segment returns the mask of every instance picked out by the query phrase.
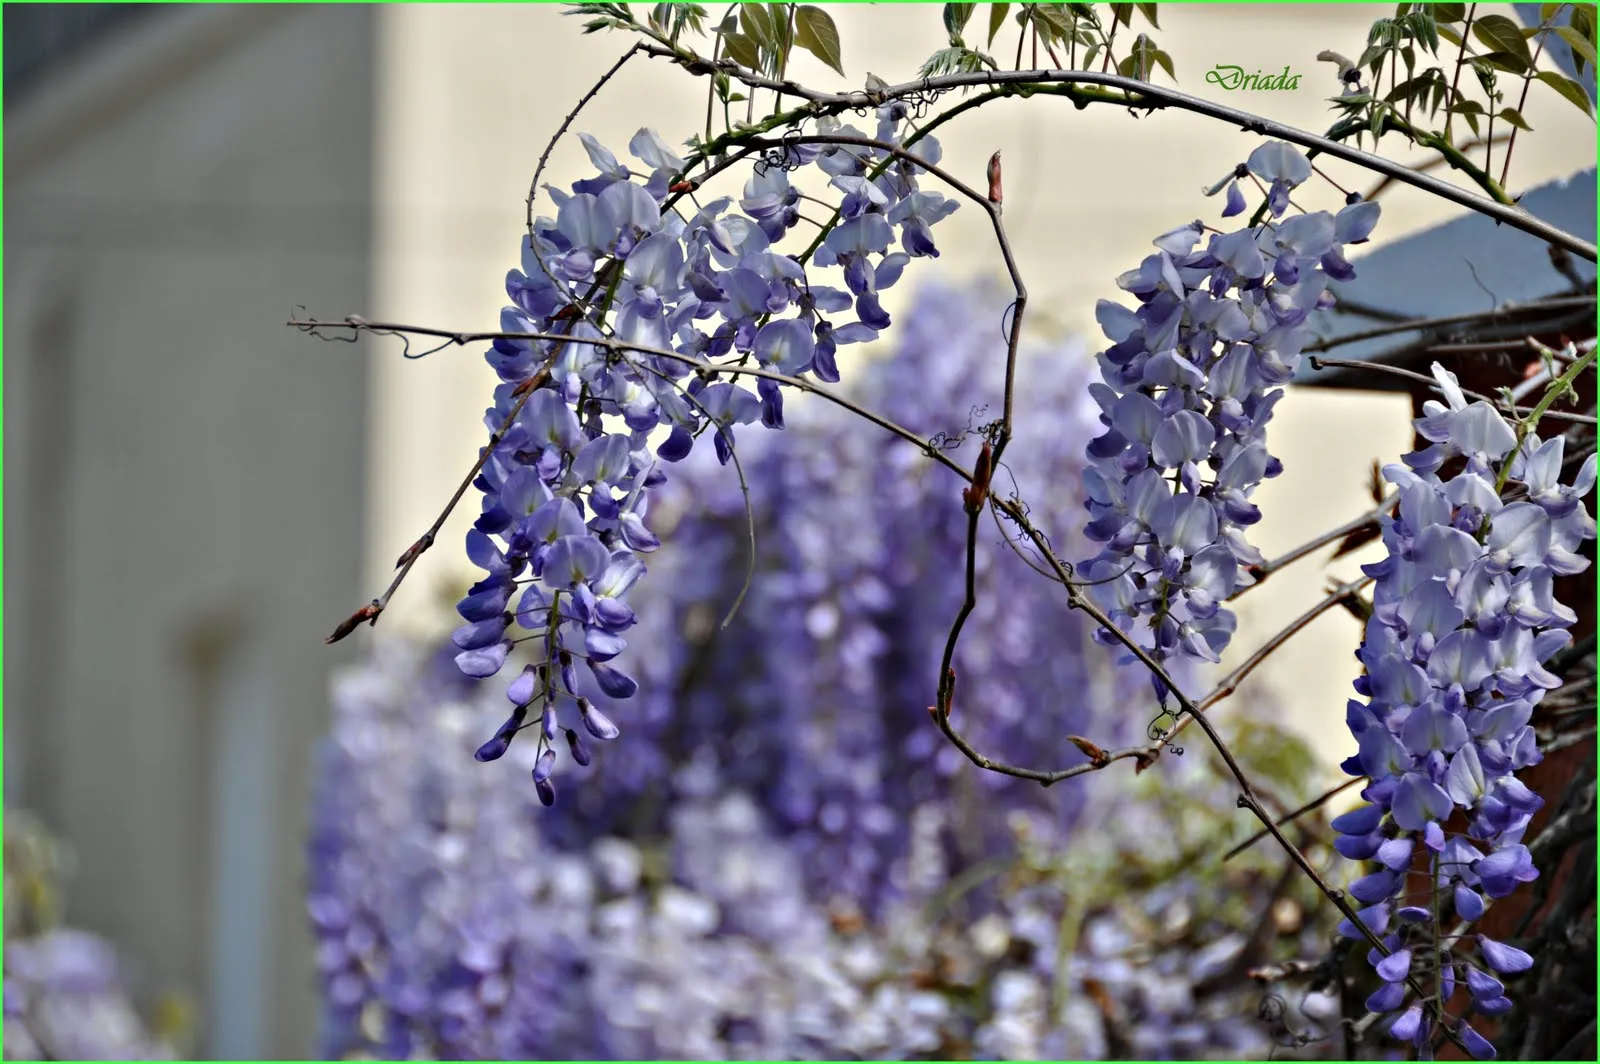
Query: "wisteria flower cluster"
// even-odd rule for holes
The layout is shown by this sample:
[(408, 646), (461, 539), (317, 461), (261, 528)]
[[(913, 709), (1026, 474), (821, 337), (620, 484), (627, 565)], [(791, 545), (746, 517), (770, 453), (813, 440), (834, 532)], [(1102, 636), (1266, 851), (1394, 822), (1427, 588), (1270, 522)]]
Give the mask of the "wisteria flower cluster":
[[(873, 339), (891, 323), (879, 300), (913, 257), (938, 255), (929, 228), (957, 204), (920, 186), (913, 162), (867, 146), (787, 145), (757, 165), (735, 210), (731, 196), (717, 199), (687, 217), (678, 205), (694, 184), (680, 179), (686, 164), (652, 131), (642, 130), (629, 142), (637, 173), (587, 134), (582, 139), (598, 175), (575, 183), (570, 192), (547, 187), (559, 214), (536, 221), (519, 269), (509, 273), (502, 331), (562, 335), (560, 340), (496, 341), (487, 358), (503, 381), (486, 416), (493, 445), (476, 483), (485, 496), (482, 515), (467, 538), (468, 555), (486, 573), (458, 606), (465, 623), (454, 635), (461, 671), (479, 679), (498, 674), (517, 642), (536, 642), (540, 651), (508, 687), (512, 714), (478, 752), (480, 761), (501, 757), (522, 728), (539, 726), (535, 786), (546, 805), (554, 802), (553, 765), (559, 736), (580, 764), (589, 761), (588, 739), (610, 740), (619, 730), (592, 702), (596, 694), (623, 700), (637, 693), (637, 681), (615, 663), (637, 618), (626, 599), (660, 540), (645, 523), (652, 491), (666, 480), (663, 463), (680, 461), (709, 430), (722, 463), (734, 457), (734, 427), (758, 421), (776, 429), (784, 425), (782, 387), (762, 378), (755, 389), (706, 373), (724, 360), (837, 382), (837, 347)], [(799, 218), (789, 171), (814, 164), (842, 195), (838, 219), (808, 265), (775, 247)], [(905, 108), (880, 107), (878, 137), (899, 144)], [(811, 283), (816, 267), (840, 267), (846, 289)], [(908, 151), (931, 164), (941, 157), (936, 139), (922, 136)], [(606, 338), (678, 354), (677, 358), (596, 346)], [(823, 117), (820, 132), (863, 137), (856, 129)], [(582, 662), (591, 682), (579, 683), (576, 662)]]
[[(661, 492), (655, 514), (672, 543), (653, 557), (662, 594), (641, 593), (636, 638), (640, 692), (627, 702), (596, 693), (598, 711), (627, 722), (631, 736), (590, 769), (584, 788), (549, 817), (551, 836), (574, 846), (596, 833), (651, 822), (648, 797), (673, 784), (679, 760), (758, 795), (803, 854), (812, 884), (876, 912), (906, 847), (905, 825), (918, 803), (945, 795), (961, 773), (985, 799), (987, 829), (977, 838), (1003, 838), (1007, 816), (1029, 818), (1040, 837), (1065, 840), (1080, 813), (1075, 788), (1043, 789), (999, 774), (974, 773), (925, 712), (943, 643), (963, 594), (959, 582), (941, 578), (962, 549), (966, 525), (954, 479), (907, 441), (885, 438), (836, 407), (810, 399), (804, 425), (741, 445), (755, 523), (757, 574), (729, 625), (720, 624), (739, 595), (750, 563), (745, 494), (709, 454), (695, 453)], [(982, 578), (1006, 593), (984, 597), (969, 623), (988, 636), (963, 649), (955, 661), (976, 711), (961, 726), (984, 752), (1022, 764), (1082, 758), (1064, 736), (1097, 732), (1096, 741), (1113, 746), (1138, 730), (1128, 722), (1096, 727), (1093, 706), (1129, 702), (1140, 690), (1141, 669), (1092, 669), (1079, 654), (1058, 652), (1088, 638), (1083, 619), (1057, 587), (1039, 583), (1024, 560), (1000, 545), (981, 552)], [(985, 398), (999, 406), (1006, 348), (994, 327), (1006, 300), (937, 287), (921, 291), (909, 309), (895, 356), (868, 365), (853, 396), (918, 434), (938, 436), (947, 453), (968, 463), (979, 449)], [(1033, 518), (1047, 527), (1071, 528), (1073, 503), (1058, 485), (1080, 483), (1084, 464), (1076, 442), (1093, 422), (1094, 406), (1083, 393), (1093, 364), (1071, 345), (1052, 350), (1053, 372), (1019, 369), (1018, 436), (1001, 481), (1040, 501)], [(1061, 700), (1059, 690), (1085, 691), (1083, 700)]]
[[(323, 765), (312, 847), (311, 913), (324, 995), (324, 1056), (458, 1059), (893, 1059), (976, 1055), (989, 1060), (1264, 1056), (1271, 1032), (1252, 1021), (1260, 996), (1248, 983), (1218, 978), (1250, 957), (1256, 922), (1275, 906), (1274, 865), (1202, 877), (1163, 812), (1128, 794), (1108, 795), (1090, 815), (1144, 828), (1143, 842), (1124, 853), (1094, 855), (1082, 846), (1050, 849), (1016, 826), (1034, 860), (991, 872), (984, 891), (963, 891), (953, 846), (974, 815), (957, 786), (918, 806), (907, 821), (897, 889), (870, 916), (816, 884), (805, 837), (765, 800), (692, 758), (654, 798), (662, 826), (633, 836), (589, 832), (571, 847), (555, 841), (555, 818), (512, 778), (475, 770), (459, 753), (498, 698), (452, 677), (448, 657), (390, 643), (339, 682), (334, 736)], [(1274, 957), (1316, 950), (1326, 932), (1309, 919), (1280, 930)], [(1204, 808), (1214, 792), (1192, 776), (1170, 784), (1170, 802)], [(1147, 864), (1159, 887), (1131, 886), (1129, 876)], [(1160, 862), (1188, 862), (1174, 877)]]
[(132, 1004), (112, 943), (89, 931), (60, 924), (53, 909), (58, 896), (59, 846), (33, 817), (20, 810), (6, 809), (5, 854), (4, 1047), (6, 1060), (171, 1060), (178, 1055), (172, 1047), (151, 1034)]
[(1253, 175), (1269, 185), (1267, 219), (1227, 234), (1195, 221), (1156, 238), (1157, 251), (1116, 281), (1141, 304), (1136, 311), (1102, 299), (1096, 315), (1112, 345), (1098, 356), (1103, 382), (1091, 386), (1105, 430), (1088, 445), (1088, 536), (1104, 546), (1081, 570), (1096, 600), (1159, 661), (1180, 655), (1215, 662), (1235, 630), (1235, 616), (1220, 604), (1252, 581), (1249, 568), (1265, 561), (1244, 534), (1261, 516), (1250, 497), (1263, 479), (1279, 475), (1283, 466), (1266, 448), (1266, 427), (1311, 335), (1312, 315), (1336, 302), (1329, 283), (1354, 278), (1342, 248), (1366, 240), (1378, 220), (1379, 205), (1354, 199), (1335, 215), (1324, 211), (1287, 216), (1289, 193), (1309, 179), (1313, 168), (1304, 154), (1281, 142), (1263, 143), (1215, 192), (1227, 186), (1226, 218), (1246, 209), (1238, 179)]
[[(1137, 852), (1091, 858), (1082, 843), (1107, 816), (1161, 836), (1163, 818), (1108, 773), (1051, 790), (966, 768), (925, 708), (948, 617), (960, 602), (939, 544), (962, 535), (951, 477), (908, 444), (874, 437), (848, 416), (812, 399), (793, 410), (787, 439), (755, 438), (740, 453), (754, 484), (760, 566), (733, 625), (718, 627), (742, 583), (748, 545), (743, 493), (708, 452), (687, 458), (652, 512), (670, 541), (653, 558), (659, 578), (638, 591), (634, 645), (641, 688), (630, 704), (630, 739), (594, 763), (582, 788), (536, 817), (537, 796), (502, 774), (480, 772), (464, 756), (475, 730), (496, 719), (500, 693), (474, 685), (443, 655), (393, 642), (339, 681), (314, 820), (309, 904), (324, 989), (327, 1053), (515, 1059), (1036, 1057), (1236, 1055), (1265, 1049), (1252, 987), (1218, 981), (1271, 901), (1276, 871), (1206, 885), (1173, 880), (1162, 895), (1127, 897), (1123, 873), (1154, 854), (1182, 863), (1180, 839), (1146, 839)], [(962, 647), (957, 664), (977, 711), (963, 724), (976, 745), (1019, 761), (1077, 756), (1061, 738), (1076, 731), (1112, 745), (1134, 732), (1122, 708), (1144, 688), (1142, 671), (1105, 662), (1058, 586), (1033, 578), (1023, 560), (996, 542), (984, 577), (1007, 589)], [(968, 453), (977, 447), (975, 396), (1000, 396), (1005, 350), (993, 327), (1005, 302), (937, 288), (917, 298), (895, 356), (865, 368), (861, 391), (902, 423)], [(1095, 415), (1083, 393), (1091, 363), (1069, 345), (1019, 367), (1018, 488), (1041, 498), (1035, 520), (1068, 528), (1084, 461), (1075, 442)], [(1289, 956), (1313, 949), (1321, 934), (1312, 920), (1282, 940)], [(1175, 782), (1174, 804), (1193, 807), (1202, 782), (1192, 772)], [(504, 756), (529, 771), (545, 756), (532, 744), (514, 744)], [(1224, 921), (1209, 900), (1221, 895), (1241, 906)], [(1154, 919), (1165, 929), (1155, 947), (1140, 932)]]
[[(1464, 983), (1475, 1015), (1496, 1017), (1512, 1008), (1502, 978), (1530, 969), (1534, 960), (1519, 948), (1464, 929), (1484, 914), (1487, 899), (1501, 899), (1538, 876), (1522, 836), (1543, 801), (1514, 775), (1542, 760), (1529, 717), (1546, 692), (1561, 685), (1543, 664), (1567, 644), (1575, 615), (1552, 596), (1553, 579), (1588, 568), (1576, 550), (1595, 535), (1595, 524), (1580, 502), (1596, 482), (1595, 455), (1589, 455), (1570, 484), (1561, 484), (1565, 440), (1518, 435), (1490, 403), (1466, 401), (1454, 376), (1435, 364), (1432, 371), (1446, 402), (1429, 400), (1415, 426), (1431, 445), (1383, 471), (1399, 493), (1399, 513), (1382, 521), (1387, 557), (1363, 570), (1376, 579), (1373, 614), (1358, 655), (1365, 669), (1347, 714), (1360, 751), (1343, 766), (1352, 775), (1370, 777), (1364, 805), (1334, 821), (1341, 854), (1379, 866), (1350, 886), (1364, 924), (1382, 936), (1389, 955), (1373, 950), (1369, 958), (1383, 984), (1366, 1003), (1375, 1013), (1396, 1013), (1388, 1033), (1421, 1048), (1434, 1036), (1436, 1019), (1410, 998), (1407, 978), (1415, 976), (1446, 1002)], [(1493, 1046), (1462, 1019), (1453, 1028), (1476, 1057), (1494, 1057)], [(1501, 489), (1509, 482), (1521, 487), (1521, 498), (1503, 502)], [(1443, 827), (1458, 811), (1465, 817), (1465, 834)], [(1419, 896), (1411, 890), (1419, 874), (1426, 885)], [(1446, 931), (1452, 913), (1460, 928)]]

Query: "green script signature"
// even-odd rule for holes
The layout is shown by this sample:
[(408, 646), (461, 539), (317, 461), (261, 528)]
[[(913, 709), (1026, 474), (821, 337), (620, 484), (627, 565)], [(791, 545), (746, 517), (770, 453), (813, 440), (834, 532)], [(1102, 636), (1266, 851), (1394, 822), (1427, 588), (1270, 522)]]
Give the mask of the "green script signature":
[(1248, 90), (1297, 90), (1301, 74), (1290, 74), (1286, 65), (1280, 73), (1272, 74), (1259, 70), (1248, 74), (1244, 68), (1236, 65), (1219, 64), (1206, 74), (1206, 82), (1218, 85), (1227, 91)]

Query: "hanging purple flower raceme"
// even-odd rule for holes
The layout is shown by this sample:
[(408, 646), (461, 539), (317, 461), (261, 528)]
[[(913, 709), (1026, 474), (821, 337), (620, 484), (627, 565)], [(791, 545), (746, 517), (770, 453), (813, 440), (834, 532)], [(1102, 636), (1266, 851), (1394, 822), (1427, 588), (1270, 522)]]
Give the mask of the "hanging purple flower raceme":
[[(1366, 672), (1354, 685), (1367, 702), (1350, 701), (1347, 718), (1360, 750), (1343, 765), (1351, 775), (1369, 777), (1364, 806), (1335, 820), (1338, 850), (1349, 858), (1379, 865), (1350, 885), (1364, 923), (1383, 938), (1390, 955), (1369, 954), (1383, 985), (1366, 1003), (1373, 1013), (1395, 1013), (1389, 1035), (1424, 1048), (1437, 1029), (1423, 1005), (1409, 1001), (1406, 978), (1414, 975), (1446, 1002), (1459, 984), (1467, 986), (1473, 1014), (1495, 1017), (1512, 1007), (1502, 979), (1532, 967), (1528, 953), (1484, 936), (1446, 930), (1450, 919), (1467, 926), (1483, 915), (1487, 900), (1505, 897), (1539, 875), (1522, 838), (1541, 801), (1515, 774), (1542, 759), (1529, 718), (1546, 692), (1561, 685), (1543, 664), (1568, 643), (1575, 614), (1552, 597), (1553, 579), (1588, 567), (1576, 551), (1596, 530), (1581, 502), (1596, 482), (1595, 456), (1590, 454), (1569, 485), (1560, 483), (1565, 440), (1528, 435), (1523, 442), (1489, 402), (1467, 402), (1454, 376), (1435, 364), (1432, 371), (1446, 402), (1428, 401), (1415, 428), (1432, 445), (1383, 470), (1400, 495), (1398, 514), (1382, 519), (1387, 558), (1363, 570), (1376, 581), (1373, 612), (1359, 656)], [(1495, 1049), (1465, 1022), (1446, 1019), (1477, 1057), (1492, 1058)], [(1430, 883), (1425, 898), (1406, 895), (1408, 872), (1420, 862)], [(1447, 834), (1442, 826), (1459, 808), (1467, 818), (1466, 834)], [(1505, 485), (1521, 486), (1521, 499), (1502, 501)], [(1347, 921), (1340, 929), (1352, 938), (1360, 932)]]
[[(464, 623), (453, 635), (460, 671), (479, 680), (499, 674), (522, 643), (529, 660), (508, 687), (511, 714), (477, 753), (480, 761), (500, 758), (524, 729), (538, 727), (534, 785), (544, 804), (554, 803), (558, 749), (587, 764), (589, 742), (615, 738), (620, 728), (595, 706), (595, 698), (629, 699), (639, 684), (618, 662), (637, 617), (626, 599), (661, 541), (646, 523), (652, 492), (665, 481), (664, 463), (681, 461), (707, 431), (723, 464), (734, 458), (735, 427), (756, 422), (783, 428), (783, 388), (775, 381), (715, 380), (704, 373), (725, 361), (837, 382), (837, 347), (873, 339), (891, 323), (878, 300), (912, 257), (938, 255), (928, 228), (956, 208), (953, 200), (918, 187), (918, 166), (867, 146), (785, 146), (758, 164), (738, 204), (723, 196), (688, 219), (673, 206), (685, 163), (653, 131), (641, 130), (628, 145), (645, 169), (635, 173), (589, 135), (580, 136), (597, 174), (563, 191), (548, 187), (558, 217), (537, 219), (522, 251), (522, 269), (509, 272), (502, 332), (560, 334), (563, 340), (497, 340), (486, 357), (503, 381), (485, 418), (493, 444), (474, 483), (484, 495), (483, 512), (467, 539), (467, 555), (484, 573), (457, 607)], [(827, 234), (809, 268), (840, 267), (846, 290), (815, 284), (801, 258), (776, 250), (799, 215), (788, 171), (816, 164), (842, 194), (841, 223)], [(880, 109), (878, 137), (899, 144), (905, 115), (889, 106)], [(603, 338), (678, 353), (675, 358), (596, 345)], [(937, 140), (924, 136), (909, 150), (932, 164), (941, 158)], [(819, 131), (862, 138), (860, 131), (823, 117)], [(668, 437), (653, 447), (650, 434), (664, 427)], [(853, 307), (859, 320), (838, 320)]]
[[(1339, 211), (1285, 215), (1289, 192), (1312, 176), (1310, 160), (1286, 144), (1269, 142), (1256, 149), (1237, 174), (1269, 181), (1269, 219), (1234, 232), (1213, 234), (1199, 247), (1208, 227), (1198, 220), (1156, 238), (1157, 251), (1116, 283), (1140, 302), (1137, 311), (1101, 300), (1096, 315), (1112, 345), (1098, 356), (1103, 382), (1090, 386), (1105, 430), (1089, 446), (1087, 536), (1104, 547), (1079, 570), (1095, 600), (1158, 660), (1184, 656), (1215, 662), (1235, 630), (1235, 616), (1220, 603), (1252, 581), (1248, 568), (1265, 561), (1244, 535), (1261, 515), (1250, 499), (1259, 483), (1283, 470), (1266, 446), (1265, 428), (1310, 336), (1311, 315), (1335, 303), (1329, 284), (1355, 276), (1341, 249), (1366, 239), (1377, 221), (1378, 204), (1354, 201)], [(1225, 218), (1244, 208), (1231, 175), (1210, 192), (1230, 184)], [(1116, 646), (1108, 631), (1101, 641)]]

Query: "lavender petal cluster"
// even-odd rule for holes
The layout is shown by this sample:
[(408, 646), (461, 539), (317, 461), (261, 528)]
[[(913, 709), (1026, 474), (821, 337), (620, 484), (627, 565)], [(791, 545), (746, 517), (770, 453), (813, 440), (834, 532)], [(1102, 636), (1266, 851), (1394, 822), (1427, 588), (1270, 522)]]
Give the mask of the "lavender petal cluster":
[(5, 846), (4, 997), (3, 1040), (6, 1060), (176, 1060), (177, 1051), (150, 1032), (132, 1003), (114, 945), (90, 931), (59, 924), (45, 903), (57, 899), (57, 845), (32, 816), (20, 810), (7, 809)]
[[(1553, 580), (1588, 568), (1578, 550), (1597, 530), (1581, 501), (1594, 487), (1597, 460), (1591, 453), (1569, 483), (1562, 483), (1564, 437), (1521, 439), (1489, 402), (1466, 400), (1454, 376), (1435, 364), (1432, 372), (1446, 401), (1428, 401), (1415, 429), (1430, 445), (1382, 471), (1399, 492), (1398, 514), (1383, 519), (1384, 559), (1363, 569), (1376, 580), (1373, 612), (1358, 656), (1366, 672), (1354, 685), (1366, 702), (1350, 701), (1347, 718), (1360, 750), (1343, 765), (1347, 773), (1371, 779), (1362, 794), (1368, 803), (1334, 821), (1338, 850), (1348, 858), (1377, 865), (1350, 886), (1364, 924), (1383, 938), (1388, 954), (1373, 950), (1369, 958), (1383, 984), (1366, 1002), (1370, 1012), (1393, 1015), (1388, 1034), (1423, 1048), (1446, 1022), (1480, 1060), (1494, 1056), (1494, 1048), (1463, 1019), (1436, 1018), (1410, 996), (1407, 977), (1418, 978), (1446, 1003), (1460, 984), (1469, 991), (1471, 1015), (1496, 1017), (1512, 1007), (1503, 979), (1531, 968), (1533, 957), (1511, 945), (1467, 930), (1492, 900), (1506, 897), (1538, 875), (1522, 837), (1542, 802), (1516, 775), (1542, 759), (1529, 718), (1545, 693), (1561, 683), (1543, 664), (1568, 643), (1575, 614), (1552, 596)], [(1447, 832), (1443, 825), (1459, 812), (1466, 820), (1466, 833)], [(1421, 897), (1409, 892), (1417, 866), (1428, 886)], [(1519, 490), (1511, 502), (1502, 497), (1507, 484)], [(1347, 921), (1341, 930), (1355, 938), (1360, 932)]]
[[(546, 186), (558, 215), (536, 220), (522, 250), (522, 269), (509, 272), (502, 332), (561, 335), (562, 339), (497, 340), (486, 357), (502, 380), (485, 418), (492, 442), (475, 483), (484, 496), (482, 513), (467, 538), (467, 556), (484, 573), (457, 607), (464, 622), (453, 635), (461, 672), (480, 680), (502, 672), (517, 645), (528, 642), (531, 659), (508, 686), (511, 713), (476, 754), (479, 760), (499, 759), (522, 729), (539, 728), (534, 781), (542, 802), (552, 805), (558, 745), (580, 766), (590, 762), (589, 741), (614, 739), (620, 729), (594, 702), (632, 698), (639, 682), (616, 663), (638, 618), (627, 599), (661, 540), (646, 523), (653, 491), (666, 481), (665, 464), (683, 460), (707, 431), (723, 464), (734, 456), (736, 425), (784, 426), (783, 392), (779, 382), (715, 379), (717, 365), (750, 363), (788, 375), (838, 381), (838, 347), (871, 340), (891, 323), (879, 300), (912, 258), (937, 256), (929, 227), (956, 209), (955, 201), (919, 187), (916, 163), (867, 146), (786, 145), (758, 163), (739, 201), (723, 196), (688, 216), (680, 209), (686, 165), (652, 130), (641, 130), (628, 145), (638, 167), (630, 168), (588, 134), (581, 138), (597, 174), (564, 191)], [(790, 171), (814, 164), (841, 195), (838, 219), (808, 264), (777, 249), (799, 217)], [(903, 107), (880, 107), (878, 137), (898, 145), (905, 133)], [(934, 137), (921, 137), (908, 150), (917, 159), (937, 163), (941, 151)], [(677, 358), (595, 345), (602, 338), (678, 354)], [(845, 289), (812, 283), (816, 269), (839, 268)], [(862, 138), (856, 129), (822, 117), (819, 131)]]
[[(392, 642), (339, 680), (313, 821), (308, 908), (318, 945), (327, 1055), (504, 1059), (1092, 1057), (1115, 1052), (1128, 1028), (1142, 1056), (1250, 1053), (1262, 1048), (1250, 993), (1199, 984), (1231, 961), (1269, 899), (1277, 872), (1128, 898), (1124, 873), (1161, 847), (1096, 858), (1084, 844), (1109, 817), (1163, 836), (1162, 813), (1110, 771), (1050, 789), (976, 770), (946, 743), (926, 710), (946, 628), (962, 594), (949, 569), (961, 546), (960, 482), (917, 449), (810, 398), (794, 404), (785, 438), (756, 437), (741, 446), (756, 524), (757, 572), (731, 625), (720, 626), (744, 581), (749, 536), (743, 491), (705, 449), (687, 458), (652, 510), (666, 543), (651, 559), (658, 578), (638, 589), (631, 640), (641, 689), (628, 703), (630, 737), (593, 765), (585, 785), (552, 809), (502, 774), (477, 772), (463, 754), (503, 711), (499, 693), (472, 684), (443, 653)], [(984, 599), (959, 652), (962, 732), (982, 751), (1033, 766), (1084, 757), (1063, 740), (1074, 732), (1114, 746), (1138, 731), (1119, 709), (1145, 688), (1142, 669), (1114, 667), (1092, 644), (1090, 624), (1001, 541), (984, 539)], [(969, 458), (1005, 378), (1001, 296), (931, 288), (916, 299), (894, 354), (862, 368), (858, 397)], [(1035, 501), (1033, 520), (1061, 532), (1060, 550), (1081, 549), (1071, 524), (1084, 461), (1076, 443), (1096, 415), (1084, 391), (1093, 363), (1072, 345), (1053, 345), (1018, 365), (1017, 437), (996, 483)], [(1067, 894), (1091, 882), (1104, 901), (1068, 920)], [(534, 744), (514, 744), (503, 756), (531, 772), (543, 755)], [(1176, 807), (1204, 801), (1191, 774), (1172, 782)], [(1155, 918), (1172, 928), (1153, 953), (1137, 933)], [(1228, 917), (1211, 911), (1217, 898), (1249, 900)], [(594, 697), (602, 713), (623, 711), (602, 692)], [(1290, 955), (1311, 947), (1289, 935)]]
[[(1235, 631), (1235, 616), (1220, 604), (1252, 581), (1249, 568), (1265, 561), (1245, 536), (1261, 514), (1250, 498), (1263, 479), (1279, 475), (1283, 466), (1266, 448), (1266, 427), (1311, 335), (1312, 316), (1336, 302), (1329, 284), (1354, 278), (1342, 248), (1366, 240), (1379, 218), (1378, 204), (1354, 200), (1336, 214), (1323, 211), (1286, 216), (1290, 193), (1313, 174), (1308, 158), (1287, 144), (1269, 141), (1256, 149), (1236, 173), (1269, 183), (1268, 215), (1260, 224), (1225, 233), (1195, 221), (1156, 238), (1157, 251), (1116, 281), (1137, 300), (1137, 311), (1102, 299), (1096, 316), (1112, 345), (1097, 356), (1103, 380), (1091, 386), (1104, 430), (1088, 445), (1088, 537), (1103, 546), (1079, 571), (1097, 602), (1158, 661), (1180, 656), (1215, 662)], [(1239, 214), (1246, 204), (1233, 179), (1223, 217)]]
[[(906, 824), (920, 803), (948, 801), (953, 788), (971, 787), (984, 796), (983, 829), (952, 840), (965, 864), (984, 860), (1010, 835), (1009, 823), (1026, 818), (1040, 837), (1067, 839), (1083, 809), (1082, 788), (1050, 788), (974, 768), (933, 725), (927, 711), (946, 636), (964, 594), (949, 565), (964, 554), (966, 521), (957, 482), (910, 442), (889, 438), (833, 405), (810, 399), (798, 405), (784, 438), (756, 438), (742, 448), (755, 526), (757, 573), (730, 624), (720, 624), (741, 591), (749, 561), (746, 496), (709, 454), (692, 456), (660, 494), (658, 512), (672, 542), (654, 557), (661, 578), (640, 594), (640, 692), (630, 709), (597, 695), (604, 713), (630, 712), (630, 733), (640, 738), (613, 750), (568, 808), (553, 815), (548, 830), (570, 845), (621, 822), (637, 826), (648, 797), (672, 786), (709, 788), (696, 774), (756, 793), (782, 826), (814, 883), (874, 914), (905, 884)], [(1100, 710), (1136, 698), (1144, 683), (1140, 666), (1098, 667), (1085, 658), (1092, 627), (1024, 558), (998, 540), (978, 552), (983, 593), (954, 662), (962, 681), (961, 732), (985, 754), (1030, 767), (1068, 765), (1085, 757), (1064, 738), (1075, 733), (1115, 747), (1140, 729)], [(865, 367), (853, 398), (939, 445), (958, 462), (971, 463), (1004, 387), (1005, 345), (993, 325), (1005, 314), (1005, 297), (936, 286), (917, 293), (894, 353)], [(1058, 550), (1083, 549), (1073, 527), (1075, 505), (1059, 485), (1080, 483), (1085, 462), (1077, 445), (1096, 415), (1085, 391), (1093, 364), (1075, 344), (1026, 353), (1017, 372), (1016, 435), (998, 482), (1033, 502), (1033, 521), (1061, 533)]]

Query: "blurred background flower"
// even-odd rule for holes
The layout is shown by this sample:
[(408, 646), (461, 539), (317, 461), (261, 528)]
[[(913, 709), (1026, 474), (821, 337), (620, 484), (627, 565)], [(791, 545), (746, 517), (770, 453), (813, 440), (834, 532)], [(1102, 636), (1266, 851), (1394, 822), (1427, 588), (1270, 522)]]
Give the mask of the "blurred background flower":
[[(4, 860), (4, 1055), (7, 1060), (112, 1060), (175, 1059), (176, 1051), (164, 1038), (151, 1033), (137, 1013), (125, 989), (115, 950), (106, 940), (88, 931), (62, 925), (59, 901), (59, 879), (68, 863), (66, 851), (31, 814), (7, 809), (5, 815)], [(183, 1027), (182, 1007), (169, 1001), (161, 1018)]]
[[(959, 569), (965, 523), (956, 479), (906, 444), (817, 399), (794, 403), (784, 433), (745, 433), (739, 451), (750, 493), (704, 449), (676, 468), (663, 496), (663, 546), (638, 606), (639, 696), (621, 704), (586, 690), (623, 729), (586, 767), (564, 767), (557, 806), (541, 809), (529, 777), (535, 744), (514, 744), (504, 761), (478, 765), (470, 752), (506, 713), (503, 693), (460, 676), (448, 645), (388, 640), (336, 682), (334, 730), (322, 753), (310, 862), (309, 914), (318, 939), (327, 1054), (504, 1058), (1174, 1057), (1264, 1055), (1284, 1032), (1256, 1019), (1264, 999), (1248, 968), (1325, 952), (1328, 928), (1280, 853), (1263, 846), (1224, 866), (1221, 855), (1249, 825), (1203, 749), (1134, 774), (1132, 761), (1048, 788), (975, 768), (941, 734), (927, 713), (944, 638), (962, 596)], [(1080, 734), (1106, 749), (1143, 739), (1159, 708), (1140, 668), (1119, 668), (1004, 527), (991, 526), (979, 546), (981, 597), (957, 656), (956, 725), (980, 753), (1026, 767), (1054, 768), (1088, 760), (1066, 737)], [(1003, 297), (931, 287), (909, 308), (896, 352), (865, 368), (855, 398), (970, 464), (984, 424), (997, 415), (1004, 366)], [(1031, 351), (1018, 372), (1019, 434), (995, 483), (1020, 493), (1065, 556), (1078, 547), (1081, 452), (1095, 425), (1087, 358), (1075, 344)], [(1298, 803), (1311, 755), (1255, 713), (1236, 714), (1252, 767), (1278, 801)], [(757, 552), (747, 595), (722, 626), (746, 579), (752, 522)]]

